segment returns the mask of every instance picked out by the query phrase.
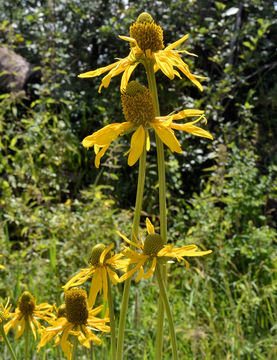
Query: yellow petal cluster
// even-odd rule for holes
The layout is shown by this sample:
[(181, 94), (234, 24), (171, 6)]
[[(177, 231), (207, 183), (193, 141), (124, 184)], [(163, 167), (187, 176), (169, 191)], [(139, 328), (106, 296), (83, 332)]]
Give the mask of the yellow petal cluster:
[(49, 323), (53, 321), (54, 316), (53, 311), (55, 307), (46, 303), (42, 303), (39, 305), (35, 305), (35, 299), (32, 294), (28, 292), (24, 292), (18, 301), (18, 305), (14, 313), (10, 313), (11, 320), (4, 325), (4, 328), (6, 335), (12, 327), (15, 330), (17, 330), (15, 338), (19, 338), (24, 332), (25, 327), (27, 323), (32, 331), (33, 335), (36, 340), (37, 334), (43, 327), (37, 319), (43, 320)]
[(66, 291), (72, 287), (76, 287), (82, 284), (91, 277), (91, 284), (88, 302), (90, 308), (95, 304), (96, 296), (103, 291), (104, 299), (107, 302), (108, 286), (108, 281), (107, 277), (109, 277), (112, 283), (116, 285), (119, 281), (119, 277), (115, 271), (117, 269), (122, 269), (126, 268), (126, 260), (121, 260), (123, 254), (116, 254), (111, 257), (110, 252), (114, 246), (113, 244), (107, 247), (102, 244), (99, 244), (94, 247), (92, 251), (92, 255), (90, 259), (90, 267), (83, 269), (70, 279), (63, 287), (65, 291)]
[[(141, 278), (148, 279), (153, 275), (158, 261), (168, 260), (168, 258), (175, 258), (179, 262), (184, 261), (188, 270), (189, 264), (185, 257), (197, 257), (206, 255), (211, 253), (211, 250), (205, 251), (198, 251), (198, 247), (195, 245), (187, 245), (175, 249), (174, 244), (164, 245), (163, 241), (159, 234), (155, 233), (154, 227), (147, 217), (146, 224), (148, 235), (144, 242), (142, 238), (137, 238), (135, 234), (134, 235), (135, 242), (132, 241), (118, 231), (118, 235), (130, 246), (123, 245), (124, 249), (123, 253), (129, 260), (129, 264), (133, 265), (132, 269), (127, 271), (120, 279), (121, 282), (126, 280), (138, 271), (136, 281), (143, 279)], [(145, 273), (144, 271), (144, 266), (150, 261), (152, 263)]]
[(99, 76), (106, 72), (109, 72), (102, 80), (99, 90), (101, 92), (102, 87), (108, 87), (112, 78), (122, 73), (121, 86), (121, 91), (125, 90), (131, 75), (139, 63), (144, 63), (150, 59), (154, 62), (154, 67), (155, 71), (161, 70), (171, 81), (176, 76), (180, 78), (182, 74), (192, 81), (202, 92), (203, 88), (198, 79), (205, 79), (205, 77), (192, 74), (188, 65), (182, 59), (180, 54), (184, 53), (187, 55), (197, 56), (185, 50), (177, 50), (175, 49), (188, 39), (188, 34), (164, 48), (163, 41), (163, 32), (161, 27), (155, 23), (150, 15), (146, 13), (142, 13), (137, 20), (130, 28), (130, 36), (118, 36), (123, 40), (129, 42), (130, 46), (130, 52), (128, 56), (117, 61), (107, 66), (77, 75), (81, 78), (89, 78)]
[[(128, 91), (129, 87), (133, 87), (133, 83), (138, 83), (132, 80), (128, 85), (122, 96), (123, 100), (123, 111), (126, 116), (126, 122), (120, 123), (115, 123), (108, 125), (88, 136), (82, 142), (83, 146), (87, 148), (93, 147), (96, 155), (95, 162), (96, 167), (100, 167), (100, 161), (112, 142), (119, 136), (123, 135), (127, 132), (134, 132), (131, 139), (130, 150), (124, 155), (128, 155), (128, 165), (131, 166), (135, 164), (141, 155), (146, 142), (146, 149), (149, 150), (150, 146), (149, 129), (152, 128), (164, 144), (169, 147), (172, 152), (182, 153), (181, 146), (175, 135), (173, 130), (185, 131), (197, 136), (213, 139), (212, 135), (207, 131), (195, 125), (202, 119), (206, 121), (203, 110), (189, 109), (183, 110), (173, 115), (154, 117), (154, 109), (152, 96), (148, 89), (143, 86), (139, 87), (140, 91), (132, 96)], [(183, 124), (174, 122), (188, 117), (198, 117), (194, 121)], [(145, 106), (140, 106), (142, 102)]]
[[(70, 335), (77, 337), (80, 344), (90, 349), (90, 343), (93, 342), (99, 345), (102, 343), (101, 339), (95, 335), (93, 331), (110, 332), (110, 327), (105, 323), (110, 322), (108, 318), (101, 319), (95, 316), (101, 312), (104, 306), (100, 306), (94, 309), (88, 310), (86, 292), (81, 289), (70, 289), (66, 294), (66, 307), (65, 316), (58, 317), (51, 325), (52, 326), (42, 330), (41, 333), (41, 340), (38, 346), (38, 350), (49, 342), (54, 336), (55, 340), (54, 346), (61, 344), (62, 349), (66, 356), (67, 360), (71, 360), (71, 351), (73, 346), (70, 340)], [(84, 308), (86, 313), (84, 318)], [(78, 313), (80, 313), (80, 318), (78, 318)], [(67, 315), (71, 313), (71, 315)]]

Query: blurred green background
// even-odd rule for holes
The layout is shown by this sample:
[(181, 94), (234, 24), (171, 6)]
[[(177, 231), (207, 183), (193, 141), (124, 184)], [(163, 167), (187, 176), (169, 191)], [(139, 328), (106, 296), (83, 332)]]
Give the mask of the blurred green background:
[[(100, 169), (95, 168), (93, 151), (84, 149), (80, 144), (83, 138), (106, 124), (123, 121), (119, 92), (120, 76), (112, 79), (110, 86), (97, 93), (102, 78), (78, 79), (77, 74), (110, 64), (115, 58), (128, 56), (130, 46), (117, 35), (129, 35), (129, 27), (141, 12), (146, 11), (163, 27), (165, 46), (188, 33), (190, 37), (185, 46), (188, 51), (198, 54), (198, 58), (182, 55), (193, 72), (208, 77), (203, 83), (203, 94), (186, 79), (170, 81), (160, 72), (156, 73), (162, 115), (185, 108), (196, 108), (205, 110), (208, 121), (207, 129), (214, 135), (214, 142), (187, 134), (177, 133), (184, 152), (176, 155), (166, 149), (169, 240), (180, 245), (194, 243), (205, 249), (213, 249), (212, 255), (190, 261), (190, 271), (177, 264), (170, 265), (168, 286), (176, 327), (180, 359), (250, 359), (277, 359), (276, 304), (277, 142), (276, 112), (277, 108), (277, 29), (275, 3), (269, 0), (235, 1), (190, 0), (182, 1), (111, 1), (77, 0), (19, 1), (0, 2), (0, 65), (8, 48), (13, 59), (16, 53), (23, 58), (16, 72), (0, 67), (0, 174), (1, 193), (0, 214), (0, 244), (1, 262), (7, 269), (1, 270), (0, 297), (4, 302), (9, 296), (14, 306), (22, 291), (27, 289), (35, 295), (38, 303), (46, 301), (59, 304), (63, 301), (62, 286), (78, 269), (86, 267), (90, 248), (98, 242), (120, 244), (116, 229), (130, 236), (138, 166), (128, 167), (123, 153), (128, 149), (130, 139), (126, 136), (113, 143), (103, 159)], [(154, 359), (154, 346), (158, 290), (154, 279), (150, 282), (132, 283), (126, 335), (126, 359)], [(158, 229), (159, 220), (156, 155), (154, 142), (147, 156), (147, 176), (141, 225), (144, 232), (145, 216), (149, 216)], [(57, 349), (49, 347), (39, 352), (38, 359), (58, 359)], [(107, 338), (102, 347), (94, 349), (96, 358), (109, 359), (109, 342)], [(171, 359), (169, 332), (166, 325), (164, 335), (164, 359)], [(122, 289), (121, 285), (114, 288), (116, 314), (119, 314)], [(139, 66), (132, 77), (146, 84), (143, 68)], [(11, 82), (9, 76), (18, 77), (26, 66), (28, 71), (20, 84)], [(0, 359), (10, 359), (0, 342)], [(22, 342), (16, 341), (16, 352), (20, 354)], [(89, 355), (80, 351), (80, 360)]]

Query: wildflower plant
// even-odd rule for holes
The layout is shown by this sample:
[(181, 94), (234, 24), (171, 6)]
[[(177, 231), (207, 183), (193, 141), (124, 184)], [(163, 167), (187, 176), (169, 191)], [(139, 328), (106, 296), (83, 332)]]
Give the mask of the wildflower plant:
[[(192, 56), (197, 56), (185, 50), (176, 50), (188, 37), (187, 35), (165, 47), (163, 39), (163, 30), (148, 13), (142, 13), (131, 26), (129, 36), (119, 36), (130, 44), (130, 51), (127, 56), (107, 66), (81, 74), (79, 78), (88, 78), (98, 76), (108, 72), (102, 80), (99, 91), (108, 87), (113, 77), (122, 74), (120, 90), (123, 113), (126, 121), (119, 123), (111, 123), (87, 136), (83, 141), (83, 146), (87, 148), (93, 147), (96, 155), (95, 160), (95, 166), (99, 168), (101, 159), (111, 144), (117, 137), (133, 132), (129, 150), (123, 155), (128, 155), (128, 165), (132, 166), (139, 160), (139, 168), (136, 199), (131, 239), (118, 232), (125, 242), (121, 255), (127, 260), (128, 268), (124, 269), (125, 274), (116, 280), (124, 283), (124, 289), (120, 313), (116, 354), (112, 348), (112, 359), (122, 360), (123, 354), (124, 333), (131, 282), (131, 278), (137, 271), (136, 280), (147, 279), (155, 273), (160, 289), (160, 296), (158, 308), (158, 318), (156, 338), (156, 360), (162, 359), (164, 310), (168, 318), (172, 344), (172, 355), (174, 360), (178, 359), (178, 352), (174, 326), (166, 290), (166, 262), (170, 259), (175, 259), (179, 262), (185, 262), (187, 269), (188, 265), (187, 257), (208, 255), (211, 251), (198, 251), (197, 245), (185, 245), (178, 248), (167, 244), (167, 219), (164, 144), (173, 152), (182, 153), (182, 148), (173, 130), (185, 131), (194, 135), (213, 140), (212, 134), (197, 125), (202, 121), (207, 122), (203, 110), (193, 109), (187, 109), (164, 116), (160, 115), (159, 103), (155, 77), (155, 73), (160, 70), (170, 79), (184, 75), (202, 91), (203, 87), (198, 81), (206, 77), (192, 74), (188, 65), (181, 59), (181, 54)], [(148, 235), (144, 241), (138, 235), (139, 225), (143, 199), (143, 193), (146, 171), (146, 153), (150, 148), (150, 137), (153, 130), (156, 139), (159, 188), (160, 234), (156, 233), (149, 219), (146, 220)], [(144, 65), (148, 86), (143, 85), (131, 79), (134, 70), (140, 64)], [(68, 284), (77, 285), (79, 281), (83, 282), (95, 269), (91, 270), (87, 269), (76, 275)], [(179, 120), (193, 117), (194, 120), (180, 124)], [(100, 285), (96, 285), (95, 293)]]
[[(101, 129), (93, 129), (92, 133), (84, 138), (82, 143), (85, 148), (93, 147), (95, 154), (95, 166), (99, 168), (101, 159), (116, 138), (132, 132), (129, 150), (123, 155), (128, 155), (128, 165), (132, 166), (139, 162), (136, 199), (131, 236), (130, 238), (117, 231), (124, 242), (119, 253), (113, 253), (114, 244), (97, 244), (93, 246), (88, 267), (80, 270), (63, 287), (65, 294), (65, 304), (60, 305), (54, 314), (54, 306), (44, 303), (37, 305), (34, 296), (26, 290), (20, 297), (14, 313), (10, 312), (11, 306), (0, 304), (0, 327), (2, 338), (6, 343), (13, 360), (17, 359), (6, 335), (12, 327), (16, 332), (16, 339), (25, 333), (25, 347), (24, 358), (29, 360), (29, 335), (30, 329), (35, 339), (40, 336), (38, 350), (44, 347), (54, 339), (53, 346), (61, 345), (62, 350), (68, 360), (75, 360), (77, 356), (77, 347), (78, 343), (87, 348), (91, 348), (91, 343), (101, 345), (104, 333), (110, 333), (111, 353), (111, 360), (122, 360), (123, 356), (125, 327), (132, 275), (136, 275), (135, 280), (148, 279), (155, 274), (161, 294), (157, 304), (158, 312), (155, 352), (155, 360), (162, 360), (164, 312), (166, 312), (170, 333), (172, 348), (172, 360), (178, 360), (178, 351), (173, 319), (166, 290), (167, 274), (166, 264), (170, 261), (185, 263), (185, 268), (189, 268), (188, 257), (200, 257), (210, 254), (211, 250), (201, 250), (194, 244), (184, 244), (179, 247), (167, 242), (167, 215), (164, 144), (173, 152), (182, 153), (182, 147), (174, 130), (184, 131), (196, 136), (212, 140), (212, 134), (198, 125), (207, 123), (203, 109), (184, 109), (161, 117), (155, 75), (159, 70), (171, 80), (185, 76), (202, 91), (203, 87), (199, 81), (205, 77), (193, 74), (180, 55), (197, 56), (185, 50), (176, 50), (188, 37), (187, 35), (167, 46), (164, 45), (163, 30), (148, 13), (142, 13), (131, 26), (129, 36), (119, 36), (129, 43), (130, 51), (128, 55), (107, 66), (81, 74), (79, 78), (89, 78), (107, 73), (102, 80), (99, 90), (108, 87), (113, 77), (122, 74), (120, 89), (123, 115), (126, 121), (109, 124)], [(151, 138), (154, 134), (157, 152), (160, 233), (156, 232), (150, 220), (146, 219), (147, 234), (145, 238), (139, 235), (139, 227), (143, 204), (143, 197), (146, 172), (146, 153), (150, 148)], [(116, 322), (113, 305), (112, 286), (124, 281), (124, 287), (118, 326), (118, 333), (116, 333)], [(141, 84), (131, 78), (135, 69), (141, 63), (146, 73), (147, 85)], [(77, 288), (91, 278), (91, 284), (88, 298), (85, 290)], [(94, 308), (98, 296), (103, 293), (104, 304)], [(106, 304), (108, 304), (105, 315), (100, 317)], [(46, 329), (42, 321), (50, 325)]]

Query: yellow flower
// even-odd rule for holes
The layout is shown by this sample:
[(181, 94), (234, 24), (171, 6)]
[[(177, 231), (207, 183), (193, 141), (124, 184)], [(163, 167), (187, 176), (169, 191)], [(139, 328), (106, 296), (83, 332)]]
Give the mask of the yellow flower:
[[(129, 154), (128, 159), (128, 163), (130, 166), (134, 165), (142, 153), (145, 142), (147, 150), (150, 148), (149, 129), (152, 128), (163, 142), (169, 147), (172, 152), (182, 153), (180, 144), (174, 134), (174, 129), (188, 132), (197, 136), (213, 139), (212, 135), (200, 127), (193, 125), (203, 119), (206, 121), (203, 110), (189, 109), (183, 110), (177, 113), (163, 117), (155, 117), (155, 110), (151, 91), (149, 89), (135, 81), (131, 81), (127, 86), (121, 97), (124, 115), (127, 121), (122, 123), (116, 123), (108, 125), (88, 136), (82, 142), (83, 146), (88, 148), (93, 146), (96, 154), (95, 162), (95, 166), (99, 168), (101, 156), (103, 156), (113, 140), (119, 136), (131, 131), (135, 131), (131, 139), (131, 145), (129, 151), (124, 155)], [(198, 117), (194, 121), (183, 124), (179, 124), (172, 121), (183, 119), (189, 117)]]
[(63, 287), (67, 291), (69, 288), (78, 286), (84, 283), (88, 279), (92, 276), (91, 284), (88, 303), (90, 308), (94, 305), (97, 295), (103, 290), (104, 300), (107, 301), (108, 287), (107, 280), (108, 282), (107, 275), (111, 279), (112, 283), (116, 285), (119, 281), (119, 277), (113, 269), (125, 268), (127, 264), (126, 265), (126, 260), (120, 260), (123, 255), (121, 254), (116, 254), (112, 256), (110, 251), (115, 246), (112, 244), (107, 247), (103, 244), (98, 244), (93, 247), (89, 263), (91, 265), (89, 268), (83, 269), (65, 284)]
[[(145, 241), (138, 239), (134, 233), (135, 242), (132, 241), (118, 231), (118, 235), (129, 244), (137, 250), (134, 250), (128, 246), (123, 245), (124, 249), (123, 253), (129, 260), (130, 265), (135, 265), (132, 269), (126, 272), (120, 279), (120, 281), (124, 281), (128, 278), (132, 276), (135, 272), (139, 271), (135, 281), (141, 280), (142, 278), (147, 279), (151, 277), (155, 269), (157, 262), (161, 262), (163, 263), (171, 258), (176, 258), (179, 262), (184, 261), (188, 270), (189, 264), (185, 258), (186, 257), (192, 257), (203, 256), (211, 253), (211, 250), (205, 251), (197, 251), (198, 247), (195, 245), (188, 245), (178, 248), (174, 248), (174, 244), (165, 245), (163, 240), (159, 234), (155, 233), (154, 227), (147, 217), (146, 224), (148, 234)], [(148, 264), (150, 265), (149, 269), (144, 273), (144, 268), (142, 267)]]
[(44, 320), (50, 323), (54, 316), (52, 312), (54, 307), (46, 303), (41, 303), (40, 305), (36, 305), (35, 297), (27, 291), (24, 291), (20, 297), (18, 301), (18, 305), (14, 313), (11, 314), (12, 319), (4, 325), (4, 329), (7, 334), (11, 328), (15, 329), (17, 327), (16, 339), (20, 337), (23, 333), (27, 322), (31, 329), (35, 339), (36, 339), (36, 332), (41, 330), (43, 328), (38, 319)]
[(8, 319), (12, 316), (12, 313), (10, 313), (11, 305), (12, 307), (11, 303), (9, 306), (9, 300), (8, 300), (5, 306), (1, 303), (0, 304), (0, 326), (2, 326), (6, 321)]
[[(0, 269), (5, 269), (5, 267), (4, 266), (0, 264)], [(1, 257), (2, 257), (1, 253), (0, 256)]]
[(185, 50), (173, 50), (178, 46), (182, 44), (188, 37), (188, 35), (183, 36), (182, 38), (164, 48), (163, 41), (163, 30), (159, 25), (155, 24), (151, 16), (146, 13), (142, 13), (134, 24), (131, 25), (130, 30), (130, 37), (124, 36), (118, 36), (122, 39), (130, 43), (130, 53), (126, 58), (120, 59), (114, 63), (104, 67), (78, 75), (81, 78), (88, 78), (98, 76), (108, 71), (108, 73), (103, 79), (98, 91), (101, 92), (102, 87), (108, 87), (112, 78), (124, 72), (121, 81), (121, 92), (125, 89), (132, 73), (138, 64), (152, 61), (154, 64), (154, 71), (161, 70), (166, 76), (172, 80), (175, 76), (181, 77), (180, 73), (174, 68), (176, 68), (194, 83), (201, 91), (203, 90), (202, 86), (197, 79), (205, 79), (205, 77), (195, 75), (190, 72), (189, 67), (182, 59), (178, 53), (185, 53), (189, 55), (197, 56)]
[(41, 340), (38, 346), (38, 350), (45, 345), (55, 336), (55, 341), (54, 346), (61, 344), (61, 347), (67, 358), (69, 360), (71, 359), (71, 353), (72, 345), (69, 340), (69, 335), (77, 336), (80, 344), (90, 349), (90, 342), (92, 341), (99, 345), (102, 343), (101, 339), (94, 334), (93, 331), (109, 332), (111, 328), (105, 324), (110, 320), (107, 318), (102, 319), (95, 317), (103, 309), (103, 305), (94, 309), (88, 310), (87, 295), (84, 290), (75, 288), (65, 292), (65, 312), (58, 317), (55, 322), (51, 324), (52, 326), (42, 330)]

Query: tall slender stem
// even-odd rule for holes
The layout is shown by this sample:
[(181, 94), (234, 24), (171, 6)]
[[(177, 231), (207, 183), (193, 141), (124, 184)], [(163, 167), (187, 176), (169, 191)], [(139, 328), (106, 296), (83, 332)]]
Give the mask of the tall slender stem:
[(76, 356), (77, 352), (78, 338), (77, 336), (74, 336), (73, 346), (71, 360), (75, 360), (77, 359)]
[(25, 318), (25, 331), (24, 329), (25, 337), (25, 343), (24, 354), (24, 358), (25, 360), (29, 360), (29, 332), (30, 328), (29, 323), (29, 319), (27, 315)]
[[(159, 188), (159, 198), (160, 220), (160, 233), (166, 244), (167, 241), (167, 225), (166, 202), (166, 192), (165, 171), (165, 167), (164, 150), (163, 143), (156, 133), (157, 157), (158, 166)], [(158, 308), (158, 317), (156, 337), (156, 360), (160, 360), (162, 358), (163, 338), (164, 316), (164, 307), (162, 299), (160, 294)], [(153, 63), (150, 61), (145, 64), (149, 88), (153, 95), (154, 103), (156, 112), (156, 116), (160, 116), (159, 102), (155, 76)], [(162, 269), (162, 273), (166, 284), (166, 266), (164, 265)]]
[(11, 345), (9, 340), (4, 330), (4, 328), (2, 324), (0, 324), (0, 332), (3, 338), (3, 339), (7, 346), (13, 360), (17, 360), (16, 356)]
[(110, 322), (110, 326), (111, 332), (110, 330), (111, 338), (111, 355), (112, 353), (111, 359), (114, 360), (116, 359), (116, 346), (115, 327), (115, 320), (113, 303), (111, 286), (111, 282), (108, 276), (107, 275), (108, 285), (108, 300), (109, 312)]
[(174, 325), (170, 308), (169, 302), (167, 296), (162, 274), (160, 266), (160, 264), (157, 264), (156, 269), (155, 271), (159, 286), (160, 290), (160, 294), (162, 298), (167, 316), (169, 327), (171, 338), (172, 350), (173, 356), (173, 360), (178, 360), (177, 344), (175, 332)]
[[(145, 178), (146, 160), (146, 138), (145, 140), (145, 144), (142, 155), (140, 156), (139, 165), (139, 170), (137, 188), (136, 201), (135, 210), (132, 229), (133, 231), (132, 236), (132, 240), (134, 240), (133, 233), (138, 234), (138, 230), (141, 212), (142, 208), (143, 194)], [(120, 314), (118, 334), (117, 350), (116, 359), (118, 360), (122, 360), (123, 356), (123, 351), (124, 337), (126, 318), (128, 306), (131, 278), (128, 278), (124, 283), (124, 289), (123, 293), (121, 309)]]

